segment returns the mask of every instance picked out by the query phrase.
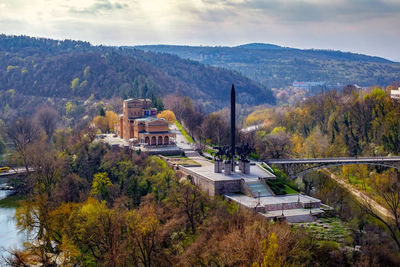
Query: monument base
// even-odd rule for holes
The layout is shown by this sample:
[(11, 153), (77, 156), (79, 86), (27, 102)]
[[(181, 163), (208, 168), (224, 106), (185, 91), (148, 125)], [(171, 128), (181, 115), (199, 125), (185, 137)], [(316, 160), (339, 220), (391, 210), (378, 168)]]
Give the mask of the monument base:
[(246, 160), (244, 161), (239, 161), (239, 168), (241, 172), (245, 174), (249, 174), (250, 172), (250, 161)]
[(231, 161), (224, 161), (224, 174), (226, 175), (230, 175), (232, 171), (232, 166)]
[(214, 163), (214, 172), (217, 173), (221, 173), (223, 168), (223, 164), (222, 160), (215, 160)]

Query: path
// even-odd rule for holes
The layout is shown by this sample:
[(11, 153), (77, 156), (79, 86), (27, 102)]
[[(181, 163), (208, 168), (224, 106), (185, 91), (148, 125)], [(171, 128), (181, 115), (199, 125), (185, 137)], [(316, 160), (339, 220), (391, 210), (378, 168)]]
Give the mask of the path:
[(391, 214), (389, 210), (380, 204), (364, 193), (355, 188), (346, 182), (345, 180), (341, 179), (333, 173), (327, 170), (322, 171), (329, 175), (328, 176), (335, 181), (340, 185), (351, 193), (360, 203), (364, 203), (365, 202), (370, 203), (373, 208), (376, 212), (385, 217), (394, 219), (393, 215)]
[(200, 155), (199, 154), (199, 153), (195, 151), (194, 146), (193, 147), (175, 125), (176, 124), (172, 124), (170, 128), (172, 132), (176, 134), (176, 143), (178, 147), (182, 148), (185, 153), (186, 156), (191, 159), (197, 162), (203, 166), (208, 165), (212, 165), (212, 163), (205, 158)]

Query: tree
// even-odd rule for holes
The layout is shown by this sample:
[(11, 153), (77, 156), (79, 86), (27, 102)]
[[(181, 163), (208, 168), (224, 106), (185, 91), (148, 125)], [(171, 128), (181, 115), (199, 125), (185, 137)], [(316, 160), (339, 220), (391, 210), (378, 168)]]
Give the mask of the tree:
[(203, 138), (206, 139), (210, 140), (212, 144), (216, 144), (220, 145), (224, 144), (228, 141), (229, 127), (227, 122), (219, 115), (215, 113), (211, 114), (210, 114), (205, 117), (201, 126), (201, 133)]
[(205, 204), (205, 200), (203, 195), (201, 191), (195, 186), (187, 182), (188, 183), (184, 183), (177, 187), (175, 192), (171, 194), (170, 199), (182, 210), (185, 215), (187, 219), (187, 224), (190, 228), (192, 234), (196, 233), (196, 227), (201, 220), (202, 214), (204, 214)]
[(399, 252), (400, 250), (400, 176), (398, 171), (396, 169), (395, 173), (390, 174), (382, 175), (375, 180), (374, 189), (375, 195), (380, 197), (384, 202), (390, 213), (388, 217), (382, 216), (375, 208), (369, 199), (370, 198), (364, 198), (362, 205), (363, 209), (370, 215), (384, 224), (389, 231), (392, 239), (395, 243)]
[(197, 132), (197, 131), (202, 123), (203, 122), (204, 116), (201, 112), (194, 111), (187, 109), (183, 117), (183, 120), (185, 125), (188, 129), (191, 136), (193, 138)]
[(39, 108), (38, 108), (36, 112), (34, 117), (36, 122), (45, 132), (48, 138), (48, 140), (50, 140), (56, 128), (58, 120), (58, 115), (57, 111), (53, 108), (49, 106), (43, 106)]
[(311, 133), (306, 139), (304, 142), (304, 148), (306, 156), (315, 158), (318, 157), (323, 157), (327, 150), (328, 150), (329, 144), (327, 136), (322, 133), (319, 127), (315, 127)]
[(165, 110), (161, 112), (157, 115), (157, 118), (163, 118), (167, 121), (168, 121), (169, 124), (173, 124), (175, 122), (176, 118), (174, 113), (172, 112), (174, 111), (169, 110)]
[(140, 261), (145, 267), (149, 267), (153, 265), (154, 260), (153, 255), (158, 246), (159, 242), (159, 221), (156, 213), (154, 207), (150, 206), (144, 206), (139, 209), (128, 212), (126, 222), (131, 246), (128, 248), (131, 250), (138, 251), (137, 255)]
[(68, 232), (81, 250), (95, 260), (99, 264), (103, 264), (106, 266), (125, 266), (130, 264), (124, 263), (130, 253), (126, 248), (126, 218), (124, 212), (116, 209), (109, 209), (104, 201), (100, 202), (94, 199), (89, 198), (79, 209), (74, 210), (69, 219), (69, 225), (66, 226)]
[(26, 118), (20, 118), (14, 122), (11, 126), (7, 128), (7, 135), (13, 143), (15, 147), (16, 151), (21, 159), (25, 168), (27, 172), (29, 172), (28, 159), (27, 150), (29, 145), (30, 145), (39, 139), (40, 135), (39, 129), (33, 121)]
[(102, 172), (104, 173), (97, 173), (94, 175), (91, 192), (91, 195), (94, 196), (98, 197), (100, 199), (105, 200), (108, 196), (108, 187), (112, 185), (112, 184), (109, 178), (108, 177), (106, 172)]
[(95, 126), (97, 128), (102, 132), (106, 132), (108, 128), (108, 124), (107, 119), (103, 116), (96, 116), (92, 121), (92, 122)]
[(264, 141), (266, 146), (266, 150), (267, 151), (263, 152), (265, 157), (278, 159), (288, 157), (291, 153), (291, 145), (292, 147), (290, 136), (283, 130), (285, 129), (275, 128), (271, 133), (265, 136)]
[(108, 128), (107, 130), (109, 131), (113, 131), (118, 120), (118, 115), (114, 112), (110, 110), (108, 110), (105, 112), (105, 116)]

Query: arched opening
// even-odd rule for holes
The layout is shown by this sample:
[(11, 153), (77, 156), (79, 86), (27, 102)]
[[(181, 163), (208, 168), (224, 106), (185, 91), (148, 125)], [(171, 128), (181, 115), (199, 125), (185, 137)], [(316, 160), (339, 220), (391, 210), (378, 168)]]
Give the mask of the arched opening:
[(164, 138), (164, 144), (168, 145), (169, 143), (169, 138), (170, 137), (166, 136)]
[(151, 139), (151, 145), (156, 145), (156, 138), (154, 135)]
[(148, 145), (150, 145), (150, 139), (147, 135), (145, 138), (145, 143)]
[(163, 140), (162, 136), (159, 136), (158, 139), (158, 145), (162, 145), (163, 144)]

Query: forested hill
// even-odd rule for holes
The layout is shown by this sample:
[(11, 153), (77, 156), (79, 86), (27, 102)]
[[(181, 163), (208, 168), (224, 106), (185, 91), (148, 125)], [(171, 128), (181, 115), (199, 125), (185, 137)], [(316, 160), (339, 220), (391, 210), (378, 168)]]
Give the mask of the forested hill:
[(276, 46), (278, 45), (256, 43), (243, 45), (235, 47), (205, 47), (160, 45), (144, 46), (138, 46), (134, 47), (148, 51), (167, 53), (174, 54), (186, 59), (196, 60), (204, 64), (221, 67), (241, 72), (244, 75), (261, 83), (269, 88), (282, 88), (290, 85), (295, 81), (325, 81), (330, 85), (342, 84), (343, 85), (356, 83), (362, 86), (368, 86), (375, 85), (386, 86), (395, 81), (400, 81), (400, 63), (390, 61), (379, 57), (375, 57), (352, 53), (328, 50), (306, 50)]
[(89, 43), (69, 40), (62, 41), (22, 36), (12, 36), (0, 35), (0, 93), (12, 89), (17, 93), (36, 96), (72, 98), (76, 97), (84, 99), (94, 94), (95, 98), (109, 98), (113, 96), (130, 97), (149, 97), (153, 94), (158, 95), (176, 94), (190, 97), (205, 106), (205, 110), (212, 111), (222, 107), (228, 103), (227, 95), (233, 82), (236, 86), (239, 93), (238, 102), (251, 104), (274, 103), (275, 99), (269, 89), (235, 72), (215, 67), (205, 66), (194, 61), (185, 60), (173, 55), (160, 54), (133, 49), (93, 46)]

